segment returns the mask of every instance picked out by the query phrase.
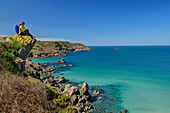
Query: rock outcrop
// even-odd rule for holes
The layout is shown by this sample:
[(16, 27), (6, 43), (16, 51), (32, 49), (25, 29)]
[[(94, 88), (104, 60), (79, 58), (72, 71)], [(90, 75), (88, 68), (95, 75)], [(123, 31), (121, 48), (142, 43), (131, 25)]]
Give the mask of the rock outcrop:
[(25, 61), (29, 54), (34, 45), (35, 45), (36, 41), (35, 38), (33, 41), (29, 43), (24, 47), (19, 50), (19, 52), (18, 56), (15, 61), (18, 67), (22, 74), (24, 72), (25, 68), (25, 62), (27, 61)]
[(26, 57), (27, 59), (30, 52), (34, 46), (36, 42), (35, 38), (33, 41), (29, 43), (24, 47), (19, 50), (19, 58), (24, 59), (22, 60), (26, 60)]
[(18, 69), (21, 71), (22, 75), (25, 69), (25, 62), (27, 61), (25, 61), (29, 54), (36, 42), (35, 38), (34, 40), (29, 42), (26, 46), (23, 47), (19, 50), (18, 55), (16, 58), (15, 62), (18, 68)]
[(35, 78), (38, 78), (39, 80), (40, 76), (40, 75), (45, 74), (55, 73), (56, 66), (47, 65), (47, 64), (42, 65), (38, 63), (32, 63), (31, 61), (27, 60), (25, 61), (27, 62), (25, 66), (26, 72), (29, 76), (31, 76)]
[(66, 85), (64, 90), (63, 93), (64, 94), (68, 95), (71, 99), (71, 101), (72, 105), (76, 108), (79, 113), (80, 113), (84, 112), (93, 108), (92, 100), (91, 96), (88, 91), (88, 85), (85, 81), (82, 85), (81, 89), (80, 90), (76, 87), (75, 87), (70, 84), (68, 84)]
[(31, 58), (40, 58), (53, 57), (63, 56), (67, 56), (68, 54), (69, 53), (65, 50), (60, 50), (62, 51), (58, 51), (53, 53), (35, 53), (31, 52), (28, 57)]
[(63, 57), (61, 60), (56, 62), (57, 63), (66, 63), (66, 62)]
[(83, 95), (90, 95), (88, 91), (89, 88), (87, 83), (85, 81), (81, 86), (83, 87), (80, 89), (80, 93)]
[(10, 40), (9, 36), (0, 36), (0, 42), (10, 41), (11, 39)]
[(94, 92), (92, 92), (96, 95), (99, 95), (100, 93), (100, 91), (98, 90), (94, 90)]
[(50, 57), (63, 56), (67, 56), (68, 54), (68, 52), (75, 52), (79, 51), (90, 50), (90, 48), (85, 46), (85, 45), (78, 43), (73, 43), (61, 41), (37, 41), (37, 42), (34, 47), (30, 55), (28, 56), (31, 58), (41, 58)]
[(120, 112), (122, 113), (127, 113), (127, 110), (125, 109)]
[(18, 57), (15, 59), (15, 61), (16, 65), (21, 72), (23, 75), (23, 73), (25, 69), (25, 63), (26, 61)]
[[(43, 82), (48, 85), (56, 87), (57, 90), (61, 92), (62, 92), (63, 95), (67, 95), (70, 98), (71, 106), (73, 106), (74, 110), (75, 108), (77, 112), (80, 113), (90, 110), (93, 108), (93, 103), (92, 103), (93, 101), (91, 96), (88, 90), (88, 84), (85, 82), (83, 83), (81, 88), (76, 87), (69, 83), (67, 83), (68, 79), (67, 81), (64, 77), (56, 78), (53, 77), (55, 76), (49, 76), (51, 75), (43, 77)], [(62, 83), (61, 81), (62, 79)]]

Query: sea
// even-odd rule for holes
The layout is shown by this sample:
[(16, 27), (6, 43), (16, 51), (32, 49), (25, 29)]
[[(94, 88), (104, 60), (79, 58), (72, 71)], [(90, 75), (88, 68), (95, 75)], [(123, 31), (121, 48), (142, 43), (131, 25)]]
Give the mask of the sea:
[[(60, 64), (55, 63), (62, 58), (63, 58), (67, 61), (66, 65), (70, 64), (74, 65), (71, 67), (67, 67), (57, 68), (55, 71), (54, 76), (63, 76), (75, 85), (80, 86), (83, 82), (87, 82), (89, 86), (89, 90), (94, 99), (94, 113), (120, 113), (121, 110), (126, 109), (128, 110), (128, 113), (170, 113), (170, 46), (90, 46), (91, 50), (87, 51), (74, 52), (70, 52), (68, 56), (55, 57), (43, 58), (31, 59), (35, 63), (39, 62), (41, 64), (58, 65)], [(93, 90), (99, 90), (101, 94), (97, 95), (93, 94)]]

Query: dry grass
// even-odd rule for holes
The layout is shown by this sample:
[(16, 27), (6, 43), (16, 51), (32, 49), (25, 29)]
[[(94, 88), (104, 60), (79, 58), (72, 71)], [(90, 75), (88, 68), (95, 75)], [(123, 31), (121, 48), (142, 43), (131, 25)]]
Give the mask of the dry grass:
[(16, 113), (25, 112), (29, 113), (36, 112), (36, 113), (55, 112), (54, 106), (52, 104), (47, 98), (47, 93), (46, 86), (45, 86), (40, 83), (36, 81), (32, 82), (30, 82), (21, 76), (17, 75), (14, 74), (6, 70), (1, 67), (0, 74), (0, 111), (5, 112)]
[(47, 113), (45, 112), (51, 113), (55, 112), (56, 108), (54, 107), (56, 107), (53, 103), (53, 102), (48, 99), (48, 94), (47, 87), (40, 82), (39, 80), (31, 78), (27, 78), (22, 75), (19, 74), (19, 71), (18, 73), (10, 72), (6, 67), (7, 63), (13, 63), (9, 61), (3, 56), (1, 54), (4, 50), (0, 44), (0, 112), (7, 113)]

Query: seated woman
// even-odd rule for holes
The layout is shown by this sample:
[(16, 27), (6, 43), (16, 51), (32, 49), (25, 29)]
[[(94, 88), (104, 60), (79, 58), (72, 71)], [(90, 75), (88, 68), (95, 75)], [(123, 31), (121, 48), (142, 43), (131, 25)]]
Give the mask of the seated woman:
[[(28, 29), (24, 26), (25, 24), (25, 22), (21, 22), (21, 24), (19, 24), (19, 35), (24, 36), (29, 36), (33, 39), (34, 38), (36, 38), (30, 34)], [(24, 29), (25, 29), (25, 30), (24, 31)]]

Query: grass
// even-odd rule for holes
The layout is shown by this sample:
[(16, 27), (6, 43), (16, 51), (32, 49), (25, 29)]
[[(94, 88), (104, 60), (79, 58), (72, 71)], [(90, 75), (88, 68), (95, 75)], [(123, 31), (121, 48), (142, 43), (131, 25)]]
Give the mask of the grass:
[(3, 68), (4, 69), (0, 71), (0, 94), (0, 111), (3, 112), (19, 113), (28, 112), (46, 112), (50, 111), (51, 112), (55, 112), (55, 106), (52, 102), (48, 101), (47, 96), (48, 94), (46, 90), (46, 86), (41, 84), (40, 82), (33, 79), (27, 78), (22, 77), (24, 76), (18, 75), (17, 75)]
[(40, 81), (40, 80), (30, 77), (24, 77), (21, 75), (12, 73), (7, 70), (1, 65), (0, 68), (0, 112), (3, 112), (8, 113), (6, 112), (15, 113), (21, 113), (25, 112), (36, 113), (56, 113), (54, 112), (61, 113), (73, 113), (75, 112), (69, 105), (70, 102), (68, 96), (62, 95), (61, 94), (61, 93), (57, 91), (50, 86), (47, 86)]
[(44, 49), (48, 48), (46, 47), (51, 47), (51, 49), (54, 53), (55, 50), (64, 50), (68, 51), (70, 47), (71, 48), (75, 48), (73, 49), (78, 48), (78, 46), (82, 47), (86, 47), (86, 46), (80, 43), (72, 43), (65, 41), (67, 42), (63, 41), (37, 41), (35, 46), (34, 47), (32, 51), (36, 51), (38, 53), (44, 52)]

